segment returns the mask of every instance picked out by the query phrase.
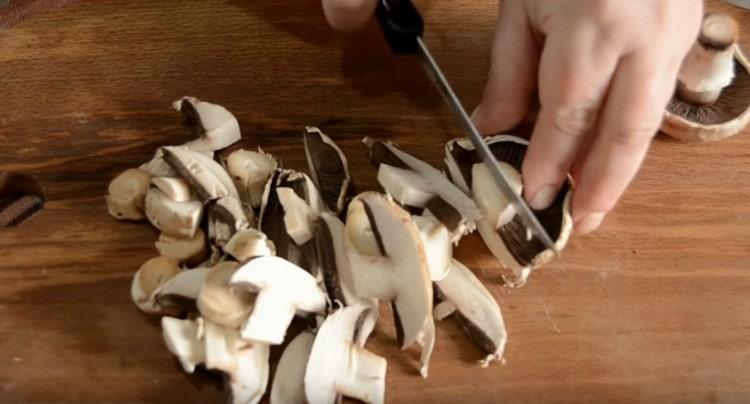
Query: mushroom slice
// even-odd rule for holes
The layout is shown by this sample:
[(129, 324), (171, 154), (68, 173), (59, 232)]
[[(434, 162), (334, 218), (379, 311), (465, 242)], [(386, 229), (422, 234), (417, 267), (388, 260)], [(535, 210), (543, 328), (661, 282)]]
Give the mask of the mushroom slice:
[(164, 160), (163, 156), (163, 152), (161, 148), (156, 151), (154, 155), (150, 161), (141, 165), (139, 169), (143, 170), (149, 173), (155, 177), (175, 177), (179, 174)]
[[(532, 270), (552, 259), (555, 254), (551, 249), (547, 249), (542, 242), (535, 237), (530, 238), (527, 230), (509, 202), (504, 198), (473, 148), (468, 139), (454, 139), (446, 145), (446, 161), (453, 180), (458, 184), (469, 184), (469, 191), (483, 210), (483, 219), (477, 222), (477, 228), (486, 245), (501, 264), (513, 271), (515, 278), (509, 285), (521, 286)], [(572, 220), (569, 204), (571, 186), (569, 181), (562, 187), (553, 203), (546, 209), (533, 212), (553, 240), (558, 251), (565, 247), (572, 231)], [(522, 181), (519, 174), (528, 143), (526, 140), (508, 135), (498, 135), (487, 139), (488, 145), (508, 177), (514, 180), (514, 187), (520, 194)]]
[(172, 277), (153, 293), (153, 305), (159, 308), (163, 311), (196, 311), (196, 302), (210, 268), (208, 267), (200, 267), (194, 269), (184, 270)]
[(258, 403), (265, 392), (269, 373), (269, 345), (245, 341), (240, 338), (236, 329), (224, 327), (199, 317), (195, 320), (162, 317), (162, 330), (165, 341), (170, 352), (177, 356), (184, 370), (188, 373), (193, 373), (197, 365), (204, 364), (207, 369), (219, 370), (226, 374), (231, 391), (230, 402), (235, 404)]
[(228, 327), (239, 328), (249, 315), (253, 306), (254, 296), (248, 291), (230, 287), (229, 280), (236, 271), (239, 265), (235, 262), (223, 262), (216, 265), (209, 270), (197, 299), (197, 307), (203, 317), (217, 324)]
[(318, 288), (315, 278), (301, 268), (282, 258), (271, 256), (254, 258), (238, 269), (231, 278), (230, 285), (250, 291), (258, 293), (252, 313), (242, 327), (241, 332), (242, 337), (246, 339), (275, 345), (279, 345), (283, 342), (286, 331), (297, 310), (305, 312), (321, 314), (325, 312), (326, 304), (325, 294)]
[(224, 246), (237, 231), (244, 230), (250, 227), (250, 224), (254, 219), (252, 211), (244, 209), (239, 199), (231, 196), (226, 196), (219, 199), (209, 207), (209, 218), (208, 222), (209, 226), (209, 239), (213, 245)]
[(226, 374), (231, 393), (230, 402), (235, 404), (258, 403), (267, 389), (269, 373), (269, 345), (257, 342), (243, 340), (235, 327), (224, 327), (209, 320), (204, 319), (205, 329), (204, 337), (205, 351), (205, 368), (220, 370)]
[(133, 301), (140, 310), (150, 314), (156, 314), (162, 312), (163, 308), (157, 305), (155, 296), (164, 284), (182, 272), (177, 261), (164, 257), (158, 257), (147, 260), (134, 275), (131, 285), (131, 297)]
[(176, 238), (192, 238), (197, 233), (202, 215), (203, 205), (198, 201), (176, 202), (171, 200), (162, 192), (156, 188), (152, 188), (147, 191), (145, 198), (145, 212), (146, 216), (151, 223), (153, 225), (163, 233)]
[(304, 382), (305, 394), (309, 402), (319, 404), (334, 403), (342, 396), (354, 398), (367, 403), (383, 403), (385, 391), (386, 360), (362, 348), (354, 342), (357, 324), (360, 318), (366, 316), (367, 306), (355, 305), (337, 310), (326, 318), (316, 335), (305, 372)]
[(248, 261), (252, 258), (260, 256), (270, 256), (275, 255), (275, 248), (272, 241), (268, 240), (265, 234), (255, 229), (250, 228), (236, 232), (224, 247), (224, 251), (229, 254), (239, 262), (243, 263)]
[(225, 170), (215, 161), (210, 157), (202, 153), (191, 150), (185, 147), (178, 147), (170, 146), (162, 148), (165, 161), (185, 180), (189, 183), (192, 189), (202, 202), (206, 202), (228, 196), (232, 196), (239, 199), (239, 195), (231, 179)]
[[(303, 174), (289, 170), (277, 170), (272, 176), (265, 189), (258, 222), (259, 229), (266, 234), (276, 247), (277, 255), (313, 272), (313, 268), (317, 266), (317, 258), (314, 253), (314, 247), (309, 241), (299, 245), (290, 234), (290, 230), (300, 242), (306, 240), (314, 225), (312, 221), (305, 224), (302, 218), (314, 219), (321, 212), (325, 210), (324, 204), (317, 190), (309, 177)], [(307, 207), (301, 218), (296, 209), (300, 207), (299, 199), (303, 200)], [(284, 202), (289, 205), (289, 217), (280, 197), (278, 190), (282, 190), (280, 195), (285, 198)], [(293, 198), (290, 192), (282, 189), (291, 189), (298, 198)]]
[(307, 403), (304, 386), (304, 381), (305, 373), (315, 336), (310, 332), (305, 331), (297, 335), (287, 346), (279, 359), (273, 380), (270, 395), (270, 400), (271, 404), (303, 404)]
[(145, 200), (151, 178), (151, 175), (146, 171), (138, 169), (128, 169), (120, 174), (111, 181), (108, 188), (108, 194), (106, 198), (109, 214), (118, 219), (140, 220), (144, 218)]
[(306, 201), (299, 197), (292, 188), (286, 187), (280, 187), (276, 189), (279, 201), (284, 209), (284, 223), (287, 233), (299, 247), (309, 241), (313, 236), (313, 230), (312, 226), (317, 218), (317, 212), (313, 211)]
[(333, 140), (316, 127), (306, 127), (303, 133), (305, 152), (312, 180), (320, 191), (327, 208), (339, 215), (344, 209), (347, 197), (351, 189), (351, 178), (346, 157)]
[(186, 202), (195, 199), (193, 196), (188, 183), (184, 180), (180, 178), (162, 177), (155, 177), (151, 179), (151, 184), (161, 191), (171, 200), (177, 202)]
[(206, 246), (205, 233), (199, 228), (192, 238), (178, 238), (162, 233), (155, 244), (156, 248), (162, 256), (184, 263), (188, 267), (193, 267), (204, 261), (207, 257), (208, 252)]
[[(370, 149), (370, 159), (377, 164), (386, 164), (392, 167), (415, 172), (419, 176), (419, 181), (413, 176), (403, 176), (399, 184), (397, 181), (381, 183), (389, 194), (392, 190), (396, 195), (411, 195), (425, 193), (430, 193), (433, 197), (425, 201), (423, 196), (421, 201), (416, 199), (408, 201), (410, 206), (427, 209), (445, 225), (451, 233), (453, 241), (457, 242), (464, 235), (475, 229), (475, 221), (481, 218), (481, 212), (473, 200), (466, 195), (438, 170), (426, 163), (402, 151), (390, 143), (365, 138), (364, 141)], [(408, 193), (403, 187), (416, 188)], [(408, 204), (404, 201), (396, 199), (403, 204)], [(381, 176), (387, 177), (387, 172)], [(394, 182), (399, 186), (393, 187)], [(381, 174), (379, 169), (379, 180)], [(386, 186), (391, 186), (391, 190)], [(391, 174), (390, 178), (394, 179)]]
[(225, 161), (225, 165), (240, 195), (241, 201), (255, 208), (261, 207), (263, 193), (266, 183), (278, 166), (278, 163), (272, 155), (265, 153), (259, 148), (257, 152), (240, 149), (235, 151), (228, 155)]
[(41, 186), (30, 176), (23, 174), (0, 172), (0, 229), (15, 226), (29, 219), (36, 214), (43, 208), (45, 200)]
[(412, 170), (395, 167), (383, 163), (378, 166), (377, 180), (380, 185), (402, 205), (414, 207), (424, 207), (435, 196), (429, 190), (419, 175)]
[(411, 216), (417, 226), (420, 232), (421, 239), (424, 245), (430, 276), (432, 281), (436, 281), (444, 278), (448, 273), (453, 253), (453, 247), (450, 234), (445, 226), (432, 216)]
[(667, 106), (661, 130), (671, 136), (684, 141), (703, 142), (720, 140), (740, 132), (750, 121), (750, 63), (737, 44), (739, 29), (735, 20), (727, 14), (708, 13), (704, 16), (699, 37), (683, 61), (678, 77), (677, 91)]
[[(391, 302), (396, 320), (398, 342), (404, 350), (425, 332), (432, 320), (432, 290), (428, 259), (418, 228), (407, 212), (385, 195), (372, 192), (366, 192), (354, 198), (350, 203), (347, 216), (345, 244), (354, 291), (357, 296)], [(426, 374), (427, 364), (423, 355), (420, 373)], [(423, 346), (423, 353), (427, 354), (422, 336), (418, 342)], [(374, 248), (373, 243), (377, 248), (377, 254), (372, 254)]]
[(434, 309), (439, 312), (435, 314), (435, 318), (443, 318), (455, 311), (456, 318), (460, 326), (469, 339), (484, 351), (487, 355), (481, 363), (486, 366), (494, 360), (502, 360), (503, 353), (507, 339), (507, 334), (500, 308), (491, 294), (469, 269), (457, 260), (453, 259), (448, 274), (442, 279), (435, 282), (445, 299)]
[(198, 138), (186, 144), (190, 149), (198, 151), (216, 151), (227, 147), (242, 139), (239, 124), (234, 115), (222, 106), (199, 100), (193, 97), (184, 97), (179, 100), (175, 101), (173, 105), (176, 110), (182, 112), (186, 125)]
[(346, 234), (344, 225), (339, 218), (328, 212), (323, 212), (316, 225), (314, 241), (316, 247), (323, 279), (323, 284), (328, 295), (329, 301), (333, 303), (339, 302), (344, 305), (349, 306), (357, 304), (363, 305), (371, 308), (359, 327), (359, 331), (355, 338), (358, 345), (363, 346), (376, 325), (379, 313), (377, 299), (358, 297), (353, 290), (353, 282), (345, 245)]
[(161, 318), (161, 325), (163, 337), (169, 351), (178, 358), (183, 369), (187, 373), (194, 373), (196, 366), (205, 362), (205, 349), (199, 338), (203, 333), (203, 320), (199, 318), (195, 320), (174, 318), (165, 316)]

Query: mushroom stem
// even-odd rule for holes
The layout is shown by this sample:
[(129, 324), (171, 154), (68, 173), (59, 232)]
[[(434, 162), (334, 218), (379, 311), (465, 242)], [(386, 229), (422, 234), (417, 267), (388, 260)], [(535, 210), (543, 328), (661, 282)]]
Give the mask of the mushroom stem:
[(243, 338), (255, 341), (260, 341), (275, 345), (283, 343), (288, 324), (292, 323), (295, 313), (295, 309), (287, 304), (288, 299), (282, 294), (267, 293), (265, 294), (259, 294), (256, 299), (252, 315), (244, 325), (241, 330), (241, 334)]
[(353, 371), (339, 381), (338, 386), (338, 390), (345, 396), (352, 397), (367, 403), (384, 403), (385, 380), (386, 368), (387, 364), (385, 359), (360, 347), (354, 346), (351, 352), (351, 359), (354, 364)]
[(677, 90), (679, 97), (688, 102), (698, 105), (710, 104), (716, 101), (724, 87), (730, 85), (734, 77), (734, 49), (739, 34), (737, 22), (730, 15), (715, 13), (709, 13), (704, 16), (699, 37), (684, 60), (678, 76)]

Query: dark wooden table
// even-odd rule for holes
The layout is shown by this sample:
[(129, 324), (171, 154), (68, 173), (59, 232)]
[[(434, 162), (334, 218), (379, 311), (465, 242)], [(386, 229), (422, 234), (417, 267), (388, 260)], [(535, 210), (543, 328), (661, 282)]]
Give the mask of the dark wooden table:
[[(391, 139), (430, 163), (441, 163), (443, 142), (461, 133), (416, 60), (392, 58), (374, 26), (356, 35), (339, 35), (328, 29), (316, 0), (101, 1), (54, 10), (25, 20), (0, 34), (0, 169), (33, 173), (43, 182), (50, 200), (42, 214), (18, 228), (0, 232), (0, 402), (48, 401), (85, 402), (217, 402), (222, 396), (218, 384), (205, 376), (184, 375), (164, 346), (157, 322), (139, 313), (129, 299), (130, 277), (145, 260), (155, 255), (155, 233), (148, 225), (117, 222), (107, 215), (103, 198), (108, 181), (118, 172), (146, 161), (159, 145), (180, 143), (188, 139), (169, 103), (188, 93), (226, 106), (238, 116), (248, 147), (260, 146), (280, 156), (288, 167), (304, 169), (300, 128), (315, 124), (334, 137), (348, 154), (359, 189), (375, 188), (375, 171), (366, 160), (362, 136)], [(510, 291), (501, 286), (501, 271), (476, 236), (463, 241), (457, 255), (479, 275), (501, 304), (510, 335), (505, 364), (482, 369), (474, 361), (481, 356), (451, 321), (440, 323), (429, 379), (417, 376), (414, 351), (398, 352), (390, 322), (380, 324), (368, 347), (388, 359), (387, 401), (394, 402), (634, 402), (736, 402), (750, 399), (750, 132), (716, 144), (683, 144), (658, 136), (641, 173), (611, 217), (595, 235), (573, 240), (562, 258), (536, 273), (525, 288)], [(478, 102), (487, 65), (496, 6), (493, 0), (420, 1), (429, 27), (426, 37), (467, 106)], [(736, 15), (745, 30), (741, 43), (750, 50), (750, 14), (738, 8), (710, 4)]]

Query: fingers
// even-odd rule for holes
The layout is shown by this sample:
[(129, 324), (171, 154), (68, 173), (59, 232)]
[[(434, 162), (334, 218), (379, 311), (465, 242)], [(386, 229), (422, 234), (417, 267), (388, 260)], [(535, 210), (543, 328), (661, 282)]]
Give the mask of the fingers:
[(584, 234), (594, 230), (600, 225), (606, 213), (612, 209), (637, 172), (646, 154), (651, 140), (659, 127), (664, 109), (672, 93), (677, 71), (676, 66), (660, 66), (658, 62), (664, 58), (657, 56), (653, 57), (632, 55), (623, 59), (618, 66), (597, 129), (598, 134), (592, 144), (581, 170), (580, 179), (574, 192), (572, 202), (572, 210), (576, 234)]
[(330, 25), (335, 29), (341, 31), (352, 31), (360, 29), (366, 24), (373, 15), (377, 4), (377, 0), (322, 0), (322, 4), (325, 16)]
[(541, 107), (522, 169), (524, 181), (524, 197), (533, 209), (544, 209), (552, 203), (573, 162), (597, 121), (597, 117), (617, 63), (617, 50), (600, 42), (596, 28), (582, 26), (571, 32), (559, 32), (548, 35), (540, 61), (539, 82)]
[(478, 130), (485, 134), (491, 134), (512, 128), (522, 120), (526, 112), (534, 89), (538, 63), (538, 53), (528, 19), (523, 7), (523, 2), (518, 0), (505, 1), (499, 15), (493, 43), (490, 71), (480, 106), (474, 111), (473, 118)]

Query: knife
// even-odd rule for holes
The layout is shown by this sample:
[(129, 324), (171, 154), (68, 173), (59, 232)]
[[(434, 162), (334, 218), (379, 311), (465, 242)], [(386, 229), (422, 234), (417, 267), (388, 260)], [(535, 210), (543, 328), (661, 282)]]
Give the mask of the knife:
[(418, 55), (429, 74), (437, 86), (439, 91), (463, 125), (477, 153), (486, 165), (494, 180), (503, 194), (515, 207), (517, 212), (526, 228), (542, 242), (547, 248), (559, 253), (552, 240), (533, 212), (525, 202), (522, 197), (515, 193), (510, 185), (509, 180), (501, 170), (497, 161), (475, 126), (432, 55), (422, 38), (424, 27), (423, 19), (410, 0), (378, 0), (378, 5), (376, 11), (376, 18), (382, 28), (386, 41), (393, 52), (398, 55)]

